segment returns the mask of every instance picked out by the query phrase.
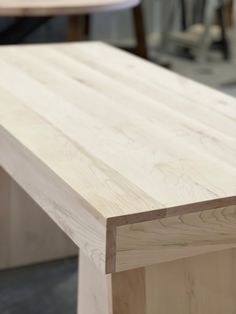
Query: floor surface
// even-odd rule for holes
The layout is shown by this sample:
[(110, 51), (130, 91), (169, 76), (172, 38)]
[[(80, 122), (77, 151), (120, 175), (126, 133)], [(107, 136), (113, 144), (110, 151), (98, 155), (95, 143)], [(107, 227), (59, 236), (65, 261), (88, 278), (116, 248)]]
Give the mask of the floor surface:
[(7, 271), (0, 272), (0, 314), (76, 314), (77, 303), (77, 258), (69, 259), (23, 268)]

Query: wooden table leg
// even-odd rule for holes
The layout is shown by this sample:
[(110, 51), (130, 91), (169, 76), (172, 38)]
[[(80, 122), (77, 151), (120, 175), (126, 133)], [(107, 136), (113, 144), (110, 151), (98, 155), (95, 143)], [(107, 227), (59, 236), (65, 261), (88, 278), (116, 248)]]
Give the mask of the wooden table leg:
[(143, 14), (142, 6), (141, 4), (133, 8), (133, 16), (135, 33), (137, 45), (136, 48), (136, 53), (141, 57), (147, 59), (148, 57), (148, 52), (146, 38), (145, 26)]
[(80, 16), (76, 15), (74, 16), (70, 16), (68, 22), (68, 40), (71, 41), (80, 41), (88, 30), (87, 20), (86, 16), (78, 15)]
[(236, 250), (231, 249), (223, 251), (156, 265), (129, 271), (108, 275), (102, 275), (84, 255), (80, 255), (79, 300), (79, 314), (174, 314), (211, 314), (236, 313)]
[(76, 247), (73, 243), (61, 230), (23, 190), (18, 186), (4, 170), (0, 166), (0, 269), (10, 268), (62, 258), (78, 254)]
[(225, 60), (230, 60), (231, 56), (230, 49), (230, 42), (227, 33), (227, 28), (226, 13), (226, 8), (222, 2), (222, 6), (217, 10), (217, 14), (218, 16), (221, 29), (221, 37), (220, 45), (222, 50), (223, 56)]
[(78, 313), (83, 314), (145, 314), (145, 274), (144, 269), (140, 269), (109, 275), (104, 275), (98, 270), (94, 266), (87, 257), (84, 256), (82, 252), (80, 252), (79, 273), (79, 305)]

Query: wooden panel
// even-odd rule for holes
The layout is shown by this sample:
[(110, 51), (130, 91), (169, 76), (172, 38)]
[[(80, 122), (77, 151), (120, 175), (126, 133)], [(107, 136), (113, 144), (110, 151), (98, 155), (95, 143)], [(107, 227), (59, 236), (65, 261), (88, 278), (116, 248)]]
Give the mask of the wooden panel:
[[(92, 217), (82, 206), (81, 201), (75, 193), (62, 182), (55, 180), (55, 176), (53, 172), (48, 173), (45, 169), (45, 165), (34, 163), (29, 163), (27, 152), (20, 149), (17, 144), (12, 144), (7, 134), (3, 135), (0, 130), (0, 143), (2, 150), (0, 150), (0, 162), (6, 170), (24, 189), (37, 203), (61, 228), (79, 247), (85, 251), (88, 256), (105, 272), (105, 240), (106, 232), (105, 227)], [(68, 207), (74, 213), (72, 217), (68, 212)], [(41, 130), (46, 130), (42, 126)]]
[(98, 272), (88, 260), (81, 259), (81, 263), (80, 275), (81, 273), (80, 285), (79, 314), (83, 314), (87, 313), (94, 314), (171, 314), (212, 314), (235, 313), (236, 309), (236, 251), (233, 249), (189, 258), (167, 263), (163, 263), (135, 270), (127, 271), (109, 275), (104, 275)]
[(57, 15), (78, 14), (91, 13), (101, 11), (119, 10), (135, 6), (141, 1), (139, 0), (67, 0), (63, 1), (57, 0), (40, 0), (36, 1), (28, 0), (0, 0), (0, 15), (5, 16), (9, 15), (12, 16), (38, 16)]
[[(0, 121), (2, 129), (10, 133), (13, 141), (18, 142), (23, 151), (27, 150), (30, 163), (32, 158), (45, 165), (46, 170), (52, 171), (76, 192), (83, 203), (83, 206), (87, 205), (87, 209), (94, 217), (105, 225), (108, 217), (128, 212), (133, 213), (140, 212), (145, 208), (154, 209), (160, 207), (160, 203), (152, 198), (143, 191), (128, 180), (121, 174), (85, 149), (82, 143), (78, 143), (78, 136), (88, 134), (89, 136), (93, 135), (93, 141), (97, 134), (96, 126), (91, 128), (90, 133), (86, 119), (89, 117), (81, 111), (80, 113), (76, 106), (69, 103), (65, 100), (50, 92), (46, 89), (39, 86), (37, 82), (30, 82), (34, 84), (28, 87), (32, 92), (25, 98), (23, 89), (18, 89), (18, 85), (15, 86), (15, 94), (20, 92), (22, 96), (17, 97), (0, 87)], [(40, 96), (35, 99), (35, 83), (40, 89)], [(55, 117), (61, 128), (56, 127), (53, 121)], [(29, 109), (28, 105), (33, 106), (35, 110), (41, 110), (36, 112)], [(10, 164), (10, 162), (3, 150), (2, 153)], [(77, 129), (81, 126), (81, 132)], [(81, 94), (82, 99), (84, 100), (83, 94)], [(45, 119), (46, 115), (49, 120)], [(4, 105), (8, 102), (8, 106)], [(69, 136), (73, 136), (72, 140)], [(75, 173), (79, 173), (76, 177)]]
[(191, 214), (167, 218), (145, 222), (117, 227), (116, 238), (115, 270), (120, 271), (172, 260), (193, 256), (209, 252), (219, 251), (228, 248), (236, 247), (236, 205), (229, 207), (197, 212)]
[(77, 255), (78, 250), (74, 244), (56, 225), (8, 175), (0, 167), (0, 196), (1, 200), (0, 213), (0, 246), (1, 250), (0, 259), (0, 269), (15, 267), (57, 259)]
[[(224, 205), (228, 205), (227, 197), (235, 196), (236, 173), (235, 168), (235, 139), (236, 127), (231, 118), (236, 115), (236, 109), (232, 107), (232, 99), (211, 90), (206, 90), (202, 86), (202, 93), (216, 102), (215, 111), (209, 105), (196, 106), (196, 100), (180, 95), (178, 81), (173, 74), (165, 74), (162, 69), (129, 56), (126, 62), (126, 54), (111, 48), (106, 48), (102, 45), (76, 44), (55, 46), (26, 47), (15, 52), (15, 48), (8, 48), (1, 50), (1, 69), (5, 74), (0, 83), (2, 90), (8, 93), (9, 102), (17, 101), (24, 103), (26, 111), (31, 110), (42, 117), (55, 128), (59, 129), (73, 143), (91, 157), (102, 170), (109, 182), (119, 181), (119, 188), (111, 188), (104, 183), (97, 185), (103, 192), (107, 202), (98, 208), (102, 200), (94, 199), (94, 194), (83, 196), (100, 212), (106, 217), (126, 215), (189, 204), (204, 202), (217, 199), (225, 199)], [(146, 72), (150, 67), (152, 76), (147, 74), (148, 79), (154, 79), (158, 84), (154, 87), (149, 83), (145, 93), (138, 93), (140, 84), (135, 75), (127, 77), (125, 85), (110, 72), (108, 77), (104, 75), (98, 65), (93, 62), (85, 64), (81, 50), (90, 54), (92, 50), (105, 55), (114, 55), (115, 61), (122, 63), (132, 62), (133, 68), (140, 67)], [(99, 182), (84, 168), (84, 174), (93, 186)], [(230, 116), (220, 113), (217, 104), (225, 101), (224, 111), (230, 112)], [(160, 76), (166, 77), (166, 89), (160, 88)], [(173, 88), (176, 84), (176, 90), (168, 92), (168, 80), (173, 81)], [(196, 84), (181, 78), (187, 84), (194, 90)], [(10, 79), (15, 88), (13, 93), (9, 83)], [(65, 55), (64, 50), (68, 56), (77, 56), (76, 60)], [(122, 203), (119, 194), (123, 194)], [(155, 89), (155, 102), (153, 94)], [(118, 66), (114, 66), (115, 72)], [(201, 101), (205, 104), (205, 98)], [(209, 115), (212, 119), (206, 119)], [(90, 59), (96, 61), (95, 57)]]
[(235, 250), (227, 250), (220, 252), (181, 260), (174, 262), (156, 265), (146, 268), (146, 282), (147, 310), (144, 314), (155, 314), (159, 313), (164, 314), (211, 314), (236, 313), (236, 267)]
[(113, 311), (114, 314), (129, 314), (133, 313), (138, 314), (142, 314), (146, 313), (146, 294), (145, 289), (146, 285), (145, 280), (145, 269), (136, 269), (126, 272), (116, 273), (111, 275), (112, 277), (112, 289)]
[[(110, 62), (104, 63), (102, 57), (95, 58), (98, 45), (86, 50), (84, 45), (74, 45), (72, 50), (62, 44), (58, 50), (47, 47), (39, 51), (30, 49), (14, 58), (14, 51), (7, 57), (12, 63), (24, 70), (33, 72), (33, 76), (56, 91), (73, 103), (82, 91), (75, 89), (74, 78), (84, 85), (93, 86), (95, 92), (106, 96), (111, 101), (119, 104), (120, 111), (136, 115), (145, 115), (150, 125), (159, 125), (161, 130), (170, 132), (179, 141), (185, 141), (191, 146), (210, 155), (216, 154), (217, 158), (223, 159), (234, 166), (236, 165), (234, 154), (235, 136), (236, 128), (234, 122), (229, 117), (225, 117), (218, 112), (220, 108), (219, 103), (228, 102), (224, 110), (228, 111), (227, 116), (235, 116), (235, 100), (222, 94), (216, 96), (213, 92), (214, 99), (209, 102), (216, 104), (211, 108), (205, 100), (207, 91), (210, 96), (213, 90), (205, 91), (205, 87), (201, 86), (204, 92), (204, 100), (190, 99), (195, 95), (189, 93), (188, 98), (181, 95), (179, 90), (172, 90), (172, 85), (163, 88), (158, 79), (164, 73), (157, 74), (162, 70), (153, 65), (145, 63), (121, 52), (115, 54), (102, 46), (101, 55), (108, 55)], [(155, 85), (150, 84), (154, 77), (148, 76), (148, 80), (142, 79), (141, 70), (145, 70), (148, 64), (151, 73), (157, 73)], [(57, 73), (58, 80), (56, 81), (49, 77), (45, 78), (42, 73), (49, 67)], [(94, 114), (101, 119), (101, 112), (97, 112), (93, 106), (88, 104), (84, 109), (90, 113), (94, 110)], [(194, 85), (191, 81), (181, 78), (188, 87)], [(139, 74), (131, 72), (144, 63)], [(166, 72), (167, 80), (172, 79), (173, 74)], [(64, 76), (71, 79), (66, 86)], [(111, 103), (106, 106), (107, 112), (112, 105)], [(224, 121), (228, 126), (222, 125), (219, 121)], [(197, 108), (193, 107), (196, 102), (199, 106)], [(205, 119), (210, 115), (212, 120)], [(130, 64), (131, 70), (126, 71)], [(178, 83), (178, 77), (173, 83)], [(105, 115), (102, 121), (107, 121)], [(231, 135), (233, 139), (224, 135)], [(122, 118), (127, 120), (127, 115)], [(26, 62), (32, 59), (32, 63)], [(111, 116), (110, 119), (118, 119)], [(231, 104), (233, 108), (230, 113)], [(220, 149), (224, 145), (224, 150)]]
[(79, 314), (112, 314), (112, 306), (111, 283), (111, 275), (106, 275), (98, 270), (90, 260), (80, 251), (79, 264), (79, 288), (78, 311)]
[[(192, 134), (191, 131), (197, 131), (197, 127), (209, 126), (212, 130), (199, 133), (199, 138), (204, 138), (205, 140), (202, 144), (207, 149), (207, 139), (209, 132), (216, 130), (234, 137), (235, 133), (235, 128), (234, 119), (236, 115), (235, 108), (235, 98), (219, 91), (172, 72), (156, 65), (102, 43), (90, 43), (90, 50), (86, 44), (74, 45), (73, 50), (67, 45), (56, 46), (57, 52), (64, 52), (66, 57), (71, 57), (71, 63), (81, 62), (89, 68), (104, 75), (102, 77), (113, 77), (109, 79), (110, 83), (120, 83), (124, 87), (116, 91), (116, 97), (124, 93), (128, 90), (133, 90), (133, 99), (135, 95), (140, 97), (135, 98), (137, 109), (144, 111), (146, 107), (152, 99), (156, 105), (148, 106), (151, 112), (158, 109), (162, 103), (162, 115), (168, 108), (168, 115), (175, 114), (176, 122), (180, 122), (183, 117), (190, 119), (193, 124), (193, 128), (187, 128), (188, 132), (178, 132), (180, 128), (174, 128), (177, 134), (186, 139)], [(216, 123), (222, 120), (228, 121), (229, 125), (223, 125)], [(163, 125), (161, 117), (155, 117), (155, 120)], [(103, 86), (105, 93), (109, 94), (110, 90)], [(96, 80), (99, 88), (100, 91), (103, 85)], [(109, 59), (110, 62), (104, 62), (104, 58)], [(148, 103), (144, 104), (144, 96)], [(137, 105), (141, 102), (141, 105)]]
[(81, 314), (137, 314), (146, 314), (145, 309), (145, 270), (143, 269), (133, 270), (128, 272), (118, 273), (110, 275), (105, 275), (95, 268), (91, 261), (82, 254), (80, 254), (79, 273), (79, 302), (78, 313)]

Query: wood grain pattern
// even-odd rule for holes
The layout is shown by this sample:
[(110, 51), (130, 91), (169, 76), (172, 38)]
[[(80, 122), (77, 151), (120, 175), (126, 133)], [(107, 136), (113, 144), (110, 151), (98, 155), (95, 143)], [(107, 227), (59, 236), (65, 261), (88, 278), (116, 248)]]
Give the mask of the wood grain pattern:
[(102, 11), (119, 10), (129, 8), (137, 5), (141, 0), (0, 0), (0, 15), (5, 16), (43, 16), (62, 15), (66, 15), (71, 14), (71, 15), (91, 13)]
[[(0, 162), (6, 170), (34, 200), (61, 228), (81, 249), (85, 251), (99, 268), (105, 272), (105, 243), (106, 231), (105, 226), (101, 224), (91, 215), (86, 211), (83, 202), (73, 190), (62, 181), (58, 179), (52, 171), (48, 171), (47, 167), (41, 163), (37, 163), (37, 159), (33, 162), (29, 162), (29, 158), (28, 151), (22, 151), (20, 147), (9, 134), (4, 134), (1, 129), (0, 134), (0, 144), (2, 149), (0, 152)], [(44, 126), (35, 124), (38, 129), (45, 130)], [(9, 160), (8, 156), (12, 157)]]
[(235, 249), (180, 260), (173, 262), (156, 265), (146, 268), (146, 285), (147, 307), (145, 314), (154, 314), (158, 313), (167, 314), (211, 314), (236, 313), (236, 300), (235, 261), (236, 253)]
[(106, 275), (98, 270), (90, 260), (80, 251), (79, 262), (79, 286), (78, 309), (78, 314), (86, 314), (88, 313), (93, 314), (112, 314), (112, 305), (111, 282), (111, 275)]
[(236, 250), (233, 249), (180, 260), (167, 263), (162, 263), (146, 267), (108, 275), (101, 274), (91, 263), (91, 262), (82, 256), (80, 259), (81, 265), (80, 292), (79, 305), (81, 301), (78, 314), (83, 314), (88, 313), (95, 314), (155, 314), (159, 313), (164, 314), (211, 314), (236, 313), (236, 282), (235, 273)]
[(115, 266), (116, 271), (121, 271), (140, 267), (157, 263), (165, 262), (186, 257), (193, 256), (210, 252), (218, 251), (229, 248), (236, 247), (236, 206), (231, 206), (224, 208), (218, 208), (185, 215), (161, 219), (118, 227), (116, 234), (116, 243)]
[[(0, 164), (44, 209), (100, 268), (108, 273), (157, 262), (165, 250), (159, 255), (159, 245), (160, 219), (177, 222), (183, 215), (195, 226), (189, 229), (183, 224), (177, 225), (180, 230), (178, 248), (171, 248), (167, 259), (179, 258), (235, 246), (234, 220), (234, 210), (236, 203), (236, 105), (235, 99), (172, 73), (126, 53), (100, 43), (45, 45), (1, 48), (0, 53), (0, 134)], [(138, 253), (142, 255), (143, 265), (134, 265), (136, 245), (131, 225), (141, 223)], [(151, 243), (153, 238), (154, 242), (150, 251), (144, 249), (145, 243)], [(216, 209), (221, 223), (212, 219)], [(200, 232), (208, 228), (205, 239)], [(201, 215), (207, 219), (207, 223), (200, 219)], [(172, 230), (170, 224), (166, 230)]]
[(113, 308), (112, 306), (113, 312), (111, 313), (118, 314), (132, 314), (130, 313), (142, 314), (146, 313), (146, 286), (145, 269), (141, 268), (135, 269), (125, 272), (115, 273), (111, 275), (112, 285), (112, 300)]
[(79, 264), (80, 264), (79, 271), (79, 301), (78, 314), (134, 314), (146, 314), (145, 309), (146, 309), (145, 286), (146, 288), (145, 279), (145, 269), (136, 269), (131, 271), (107, 275), (102, 274), (99, 270), (98, 271), (87, 257), (80, 253)]

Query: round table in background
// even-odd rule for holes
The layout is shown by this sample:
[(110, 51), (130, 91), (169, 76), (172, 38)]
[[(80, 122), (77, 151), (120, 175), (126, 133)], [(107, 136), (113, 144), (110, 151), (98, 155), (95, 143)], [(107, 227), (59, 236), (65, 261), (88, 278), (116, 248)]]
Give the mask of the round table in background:
[(144, 25), (141, 4), (141, 0), (0, 0), (0, 16), (9, 16), (17, 18), (16, 22), (0, 34), (0, 44), (15, 44), (20, 43), (31, 33), (54, 16), (66, 15), (70, 16), (69, 21), (69, 27), (68, 36), (69, 40), (81, 40), (81, 35), (85, 32), (89, 33), (89, 15), (94, 13), (127, 9), (132, 9), (133, 15), (135, 34), (137, 41), (136, 53), (143, 57), (147, 57), (147, 52)]

